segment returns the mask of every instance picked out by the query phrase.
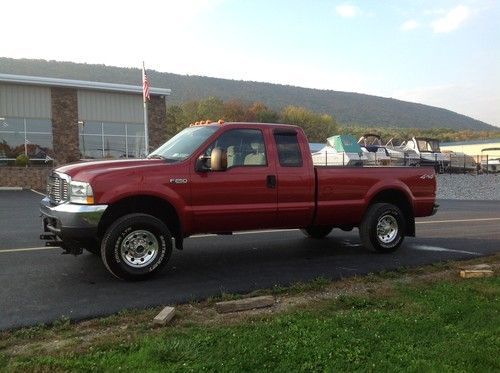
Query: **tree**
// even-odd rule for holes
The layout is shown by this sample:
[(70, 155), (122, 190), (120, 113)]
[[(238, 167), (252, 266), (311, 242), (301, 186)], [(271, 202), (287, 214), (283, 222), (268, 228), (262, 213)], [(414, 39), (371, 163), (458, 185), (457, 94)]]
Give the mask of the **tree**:
[(249, 115), (250, 120), (255, 122), (264, 123), (276, 123), (279, 121), (279, 117), (278, 113), (272, 110), (263, 103), (261, 102), (254, 102), (252, 106), (248, 109)]
[(249, 117), (249, 110), (248, 106), (242, 100), (236, 99), (232, 99), (232, 100), (225, 102), (223, 106), (224, 113), (223, 118), (225, 121), (238, 122), (253, 121)]
[(324, 142), (329, 137), (338, 133), (338, 127), (333, 117), (327, 114), (321, 114), (315, 113), (303, 107), (291, 106), (286, 106), (281, 113), (280, 118), (283, 123), (294, 124), (302, 127), (311, 142)]
[(174, 105), (167, 108), (166, 116), (166, 120), (167, 128), (166, 127), (167, 136), (170, 137), (174, 136), (178, 132), (186, 126), (186, 122), (185, 115), (184, 111), (182, 107), (177, 105)]

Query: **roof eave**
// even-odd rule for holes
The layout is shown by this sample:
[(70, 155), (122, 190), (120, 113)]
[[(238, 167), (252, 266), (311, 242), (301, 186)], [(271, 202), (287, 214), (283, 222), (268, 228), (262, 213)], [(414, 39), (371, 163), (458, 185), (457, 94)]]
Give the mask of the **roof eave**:
[[(83, 89), (103, 91), (113, 92), (141, 94), (143, 89), (142, 86), (120, 84), (77, 80), (55, 78), (31, 76), (4, 74), (0, 74), (0, 83), (16, 84), (57, 87)], [(150, 94), (157, 95), (167, 96), (171, 94), (171, 89), (150, 87)]]

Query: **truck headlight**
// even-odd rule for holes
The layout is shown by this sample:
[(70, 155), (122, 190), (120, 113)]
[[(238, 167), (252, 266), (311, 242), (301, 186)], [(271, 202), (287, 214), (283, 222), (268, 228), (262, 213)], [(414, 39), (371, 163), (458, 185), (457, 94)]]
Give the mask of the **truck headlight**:
[(83, 204), (94, 204), (94, 199), (93, 192), (92, 188), (90, 184), (86, 182), (75, 181), (71, 181), (69, 185), (69, 189), (70, 202), (74, 203)]

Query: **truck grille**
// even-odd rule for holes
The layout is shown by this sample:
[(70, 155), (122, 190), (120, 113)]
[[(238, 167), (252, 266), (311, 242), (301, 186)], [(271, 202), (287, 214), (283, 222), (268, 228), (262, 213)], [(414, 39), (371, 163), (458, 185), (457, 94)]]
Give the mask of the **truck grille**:
[(53, 173), (48, 176), (47, 185), (47, 194), (49, 198), (51, 203), (56, 204), (60, 204), (60, 203), (68, 201), (69, 197), (69, 188), (68, 181), (62, 178), (56, 173)]

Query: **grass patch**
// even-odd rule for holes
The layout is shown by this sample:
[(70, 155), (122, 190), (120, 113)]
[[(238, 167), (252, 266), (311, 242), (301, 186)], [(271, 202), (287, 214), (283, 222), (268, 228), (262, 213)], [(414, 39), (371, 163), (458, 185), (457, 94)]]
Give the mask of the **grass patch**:
[[(255, 312), (244, 317), (239, 314), (217, 315), (210, 306), (182, 305), (173, 325), (165, 328), (152, 328), (150, 321), (156, 310), (144, 311), (137, 316), (130, 312), (100, 320), (90, 321), (84, 325), (71, 325), (65, 320), (50, 328), (38, 327), (31, 331), (4, 333), (5, 338), (0, 346), (0, 371), (161, 371), (264, 371), (402, 370), (409, 371), (499, 371), (500, 365), (500, 277), (463, 280), (454, 275), (446, 276), (435, 269), (431, 274), (435, 280), (430, 281), (426, 272), (425, 279), (400, 282), (405, 273), (395, 278), (384, 273), (374, 281), (365, 279), (348, 280), (352, 286), (318, 280), (310, 284), (300, 284), (289, 291), (306, 295), (307, 301), (295, 302), (280, 310)], [(65, 336), (72, 342), (59, 348), (41, 349), (37, 344), (48, 338), (54, 343)], [(85, 328), (103, 336), (85, 344)], [(200, 313), (207, 314), (218, 322), (195, 318)], [(295, 295), (285, 294), (278, 300), (283, 303)], [(344, 291), (330, 295), (335, 287)], [(359, 291), (368, 284), (372, 291)], [(286, 290), (279, 289), (278, 293), (283, 294)], [(316, 296), (323, 291), (323, 297)]]

